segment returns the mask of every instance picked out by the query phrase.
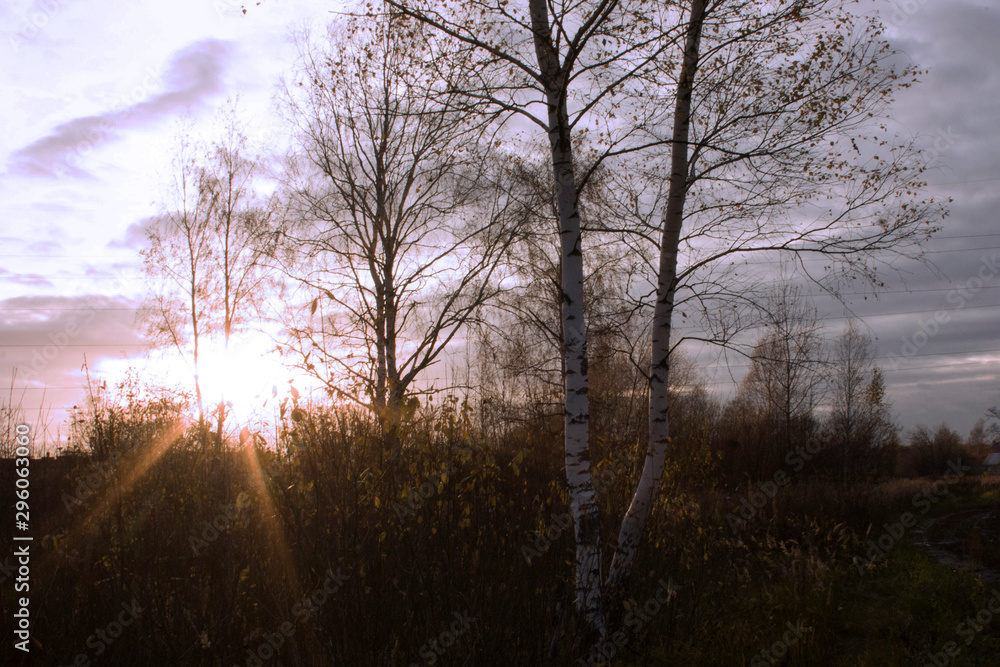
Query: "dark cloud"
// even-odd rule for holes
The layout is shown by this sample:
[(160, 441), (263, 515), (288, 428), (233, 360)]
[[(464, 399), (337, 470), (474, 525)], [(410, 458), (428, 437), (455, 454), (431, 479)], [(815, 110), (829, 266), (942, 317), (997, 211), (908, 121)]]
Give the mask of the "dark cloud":
[[(886, 373), (888, 393), (904, 426), (935, 425), (944, 420), (964, 434), (989, 406), (1000, 404), (999, 353), (987, 352), (1000, 347), (1000, 275), (990, 272), (977, 290), (977, 273), (1000, 252), (1000, 236), (996, 211), (1000, 209), (1000, 161), (997, 157), (996, 129), (1000, 124), (1000, 74), (995, 63), (1000, 62), (1000, 12), (994, 3), (981, 0), (955, 0), (945, 3), (928, 0), (917, 3), (886, 3), (883, 19), (897, 25), (890, 40), (906, 59), (928, 70), (919, 84), (899, 95), (891, 116), (906, 131), (916, 135), (933, 160), (925, 195), (941, 200), (954, 198), (941, 232), (925, 245), (927, 266), (914, 262), (901, 263), (906, 283), (894, 277), (888, 292), (873, 303), (852, 304), (878, 338), (879, 355), (900, 354), (907, 340), (918, 345), (917, 353)], [(933, 319), (939, 310), (948, 318), (935, 329)], [(914, 8), (909, 14), (898, 9), (904, 5)], [(964, 287), (968, 290), (960, 300), (956, 292)], [(912, 293), (898, 293), (904, 287)]]
[(11, 171), (21, 175), (51, 177), (66, 174), (77, 177), (89, 176), (79, 165), (83, 156), (129, 127), (136, 127), (199, 103), (205, 98), (219, 92), (222, 87), (222, 77), (231, 53), (231, 44), (218, 40), (205, 40), (189, 46), (175, 54), (160, 83), (167, 91), (150, 96), (150, 89), (158, 83), (152, 73), (137, 91), (145, 99), (137, 103), (128, 98), (125, 106), (99, 115), (77, 118), (57, 126), (52, 133), (15, 152), (11, 158)]

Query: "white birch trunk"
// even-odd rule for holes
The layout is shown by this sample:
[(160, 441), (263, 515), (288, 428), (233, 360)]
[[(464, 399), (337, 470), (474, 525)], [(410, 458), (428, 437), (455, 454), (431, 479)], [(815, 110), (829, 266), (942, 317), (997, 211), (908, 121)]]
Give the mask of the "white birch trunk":
[(649, 429), (647, 451), (641, 475), (635, 493), (621, 525), (616, 551), (609, 571), (608, 588), (616, 596), (631, 571), (645, 524), (650, 514), (662, 476), (669, 439), (668, 395), (671, 322), (674, 302), (677, 258), (688, 184), (689, 136), (693, 82), (698, 66), (700, 39), (707, 0), (692, 0), (684, 51), (684, 59), (676, 93), (671, 155), (671, 172), (667, 203), (663, 218), (663, 227), (658, 272), (657, 296), (654, 310), (649, 388)]
[(546, 89), (548, 108), (548, 125), (560, 228), (561, 264), (561, 316), (563, 343), (565, 412), (564, 421), (565, 466), (574, 522), (576, 546), (576, 606), (587, 624), (603, 639), (606, 634), (601, 588), (602, 578), (599, 513), (590, 465), (588, 380), (586, 334), (584, 314), (583, 261), (578, 192), (575, 178), (570, 126), (566, 104), (565, 75), (559, 62), (559, 55), (553, 47), (546, 0), (531, 0), (530, 7), (536, 54)]

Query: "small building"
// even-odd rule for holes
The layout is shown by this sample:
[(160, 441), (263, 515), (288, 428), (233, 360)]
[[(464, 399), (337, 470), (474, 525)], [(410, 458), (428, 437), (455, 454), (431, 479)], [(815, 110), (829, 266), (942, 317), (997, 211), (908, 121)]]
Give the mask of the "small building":
[(987, 474), (992, 474), (1000, 471), (1000, 452), (993, 451), (987, 456), (983, 462), (982, 467), (983, 472)]

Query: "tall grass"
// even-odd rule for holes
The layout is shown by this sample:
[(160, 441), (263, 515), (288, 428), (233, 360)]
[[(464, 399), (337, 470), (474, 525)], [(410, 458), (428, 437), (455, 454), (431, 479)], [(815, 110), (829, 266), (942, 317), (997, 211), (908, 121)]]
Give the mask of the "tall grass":
[[(11, 375), (10, 384), (5, 396), (0, 393), (0, 459), (13, 458), (16, 447), (17, 425), (26, 424), (31, 428), (32, 437), (29, 448), (33, 457), (39, 453), (44, 445), (44, 438), (48, 432), (51, 420), (47, 409), (40, 409), (32, 416), (29, 409), (24, 407), (24, 401), (26, 389), (22, 389), (20, 394), (16, 394), (14, 389), (17, 377), (15, 368)], [(44, 405), (44, 394), (39, 402)]]
[[(572, 591), (573, 544), (558, 434), (544, 424), (509, 429), (496, 441), (483, 436), (475, 410), (456, 397), (423, 406), (403, 423), (400, 456), (384, 461), (376, 422), (362, 411), (296, 403), (284, 412), (273, 436), (228, 443), (221, 456), (203, 445), (181, 402), (127, 391), (118, 398), (94, 401), (73, 432), (76, 451), (33, 470), (39, 495), (38, 537), (32, 562), (34, 637), (30, 664), (72, 665), (81, 654), (94, 665), (568, 665), (588, 655), (575, 639)], [(922, 597), (904, 578), (933, 576), (934, 566), (905, 549), (863, 579), (850, 559), (862, 550), (865, 526), (892, 514), (903, 488), (839, 487), (820, 479), (798, 478), (734, 534), (725, 517), (744, 499), (747, 487), (721, 487), (713, 482), (717, 458), (703, 437), (672, 458), (624, 606), (611, 612), (612, 626), (624, 634), (613, 664), (745, 665), (784, 632), (786, 621), (809, 627), (784, 659), (787, 664), (900, 664), (934, 646), (935, 637), (913, 635), (908, 622), (927, 630), (977, 601), (982, 592), (942, 578), (938, 593), (949, 600), (946, 612), (917, 619)], [(607, 536), (613, 536), (637, 471), (634, 449), (609, 433), (596, 449), (595, 468)], [(665, 579), (676, 589), (669, 602), (640, 624), (630, 614), (647, 602)], [(133, 603), (143, 611), (107, 644), (99, 636)], [(853, 614), (873, 613), (872, 590), (884, 604), (875, 638)], [(907, 613), (892, 613), (892, 594), (912, 600)], [(1, 605), (8, 614), (13, 602), (6, 594)]]

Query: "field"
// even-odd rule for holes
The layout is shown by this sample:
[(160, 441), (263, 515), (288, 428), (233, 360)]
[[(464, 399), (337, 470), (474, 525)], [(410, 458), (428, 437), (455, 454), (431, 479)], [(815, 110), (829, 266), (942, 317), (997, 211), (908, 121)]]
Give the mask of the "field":
[[(625, 602), (608, 614), (613, 629), (604, 645), (582, 647), (572, 608), (573, 538), (558, 439), (541, 429), (526, 429), (489, 443), (474, 426), (469, 409), (453, 401), (406, 423), (400, 455), (386, 456), (369, 420), (347, 411), (299, 410), (280, 431), (278, 451), (249, 443), (217, 453), (148, 423), (140, 439), (109, 431), (85, 453), (32, 460), (31, 653), (26, 660), (4, 639), (4, 664), (16, 665), (581, 665), (989, 665), (1000, 648), (1000, 622), (992, 623), (990, 567), (1000, 563), (992, 510), (1000, 503), (1000, 482), (971, 471), (942, 469), (939, 476), (842, 485), (805, 471), (733, 486), (716, 482), (714, 458), (671, 461)], [(602, 451), (594, 463), (607, 550), (629, 497), (634, 465), (622, 452)], [(17, 567), (8, 551), (2, 564), (4, 618), (12, 618), (16, 607), (11, 584)], [(13, 461), (3, 461), (3, 489), (13, 489)], [(984, 563), (978, 574), (955, 570), (971, 558)], [(9, 520), (0, 538), (12, 545)]]

